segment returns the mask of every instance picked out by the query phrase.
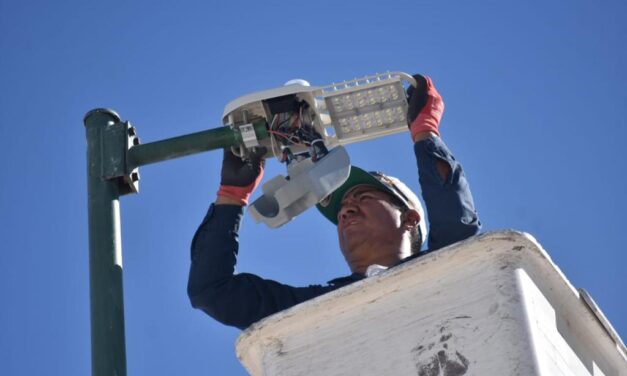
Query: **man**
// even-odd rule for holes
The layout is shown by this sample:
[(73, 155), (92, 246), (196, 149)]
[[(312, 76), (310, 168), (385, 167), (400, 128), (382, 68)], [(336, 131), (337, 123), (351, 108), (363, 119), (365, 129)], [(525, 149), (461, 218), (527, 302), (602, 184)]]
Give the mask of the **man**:
[(237, 235), (244, 206), (262, 178), (264, 163), (261, 150), (245, 162), (225, 150), (221, 176), (221, 186), (216, 199), (197, 231), (192, 242), (192, 259), (188, 287), (188, 293), (193, 307), (198, 308), (222, 323), (243, 329), (264, 317), (344, 286), (423, 254), (475, 235), (480, 227), (471, 194), (460, 164), (456, 161), (440, 138), (438, 128), (445, 105), (430, 78), (416, 75), (417, 87), (408, 91), (408, 119), (418, 165), (420, 183), (429, 218), (429, 250), (420, 252), (426, 232), (424, 214), (418, 198), (408, 187), (397, 179), (378, 173), (370, 173), (352, 166), (349, 178), (344, 184), (317, 206), (323, 215), (337, 225), (340, 248), (352, 272), (350, 276), (332, 280), (326, 285), (313, 285), (305, 287), (293, 287), (246, 273), (234, 274), (238, 246)]

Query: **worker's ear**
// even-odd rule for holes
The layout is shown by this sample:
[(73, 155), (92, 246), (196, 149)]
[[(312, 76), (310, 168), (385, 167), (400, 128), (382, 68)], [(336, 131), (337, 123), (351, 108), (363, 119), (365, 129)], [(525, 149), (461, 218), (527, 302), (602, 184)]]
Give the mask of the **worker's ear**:
[(418, 211), (411, 209), (407, 209), (401, 216), (401, 226), (405, 229), (409, 230), (413, 228), (420, 222), (421, 218), (421, 217)]

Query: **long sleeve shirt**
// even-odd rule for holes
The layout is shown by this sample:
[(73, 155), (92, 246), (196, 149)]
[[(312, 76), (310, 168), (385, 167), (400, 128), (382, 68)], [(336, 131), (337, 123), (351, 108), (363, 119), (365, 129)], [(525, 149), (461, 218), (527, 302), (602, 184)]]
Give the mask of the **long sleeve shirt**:
[[(236, 205), (216, 205), (212, 204), (194, 236), (191, 248), (191, 265), (188, 284), (188, 293), (192, 306), (201, 310), (220, 322), (243, 329), (267, 316), (364, 278), (366, 277), (356, 273), (329, 281), (326, 285), (313, 285), (297, 287), (284, 284), (248, 273), (234, 273), (239, 248), (238, 235), (240, 222), (243, 215), (243, 207)], [(418, 166), (420, 184), (429, 222), (428, 249), (409, 258), (414, 258), (477, 234), (480, 228), (480, 224), (469, 187), (461, 166), (439, 137), (431, 137), (413, 144)], [(445, 181), (438, 172), (436, 164), (439, 159), (451, 168)]]

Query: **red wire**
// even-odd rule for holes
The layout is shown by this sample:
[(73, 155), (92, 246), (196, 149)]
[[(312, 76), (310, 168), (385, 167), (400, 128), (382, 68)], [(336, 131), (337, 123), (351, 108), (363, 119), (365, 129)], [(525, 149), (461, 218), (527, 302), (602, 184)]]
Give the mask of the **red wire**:
[(282, 137), (287, 140), (293, 143), (294, 144), (304, 145), (304, 144), (299, 142), (295, 142), (292, 140), (290, 135), (280, 132), (269, 130), (270, 133), (275, 134)]

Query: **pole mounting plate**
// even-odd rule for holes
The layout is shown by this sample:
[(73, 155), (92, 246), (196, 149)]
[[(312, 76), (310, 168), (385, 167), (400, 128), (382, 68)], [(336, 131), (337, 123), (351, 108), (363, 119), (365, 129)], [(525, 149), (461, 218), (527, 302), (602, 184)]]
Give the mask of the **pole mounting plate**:
[(135, 129), (128, 121), (123, 122), (117, 122), (110, 125), (105, 129), (103, 136), (102, 175), (103, 180), (116, 180), (119, 184), (119, 193), (122, 195), (139, 192), (139, 183), (140, 177), (138, 168), (131, 169), (127, 161), (128, 150), (132, 147), (139, 144), (140, 142)]

